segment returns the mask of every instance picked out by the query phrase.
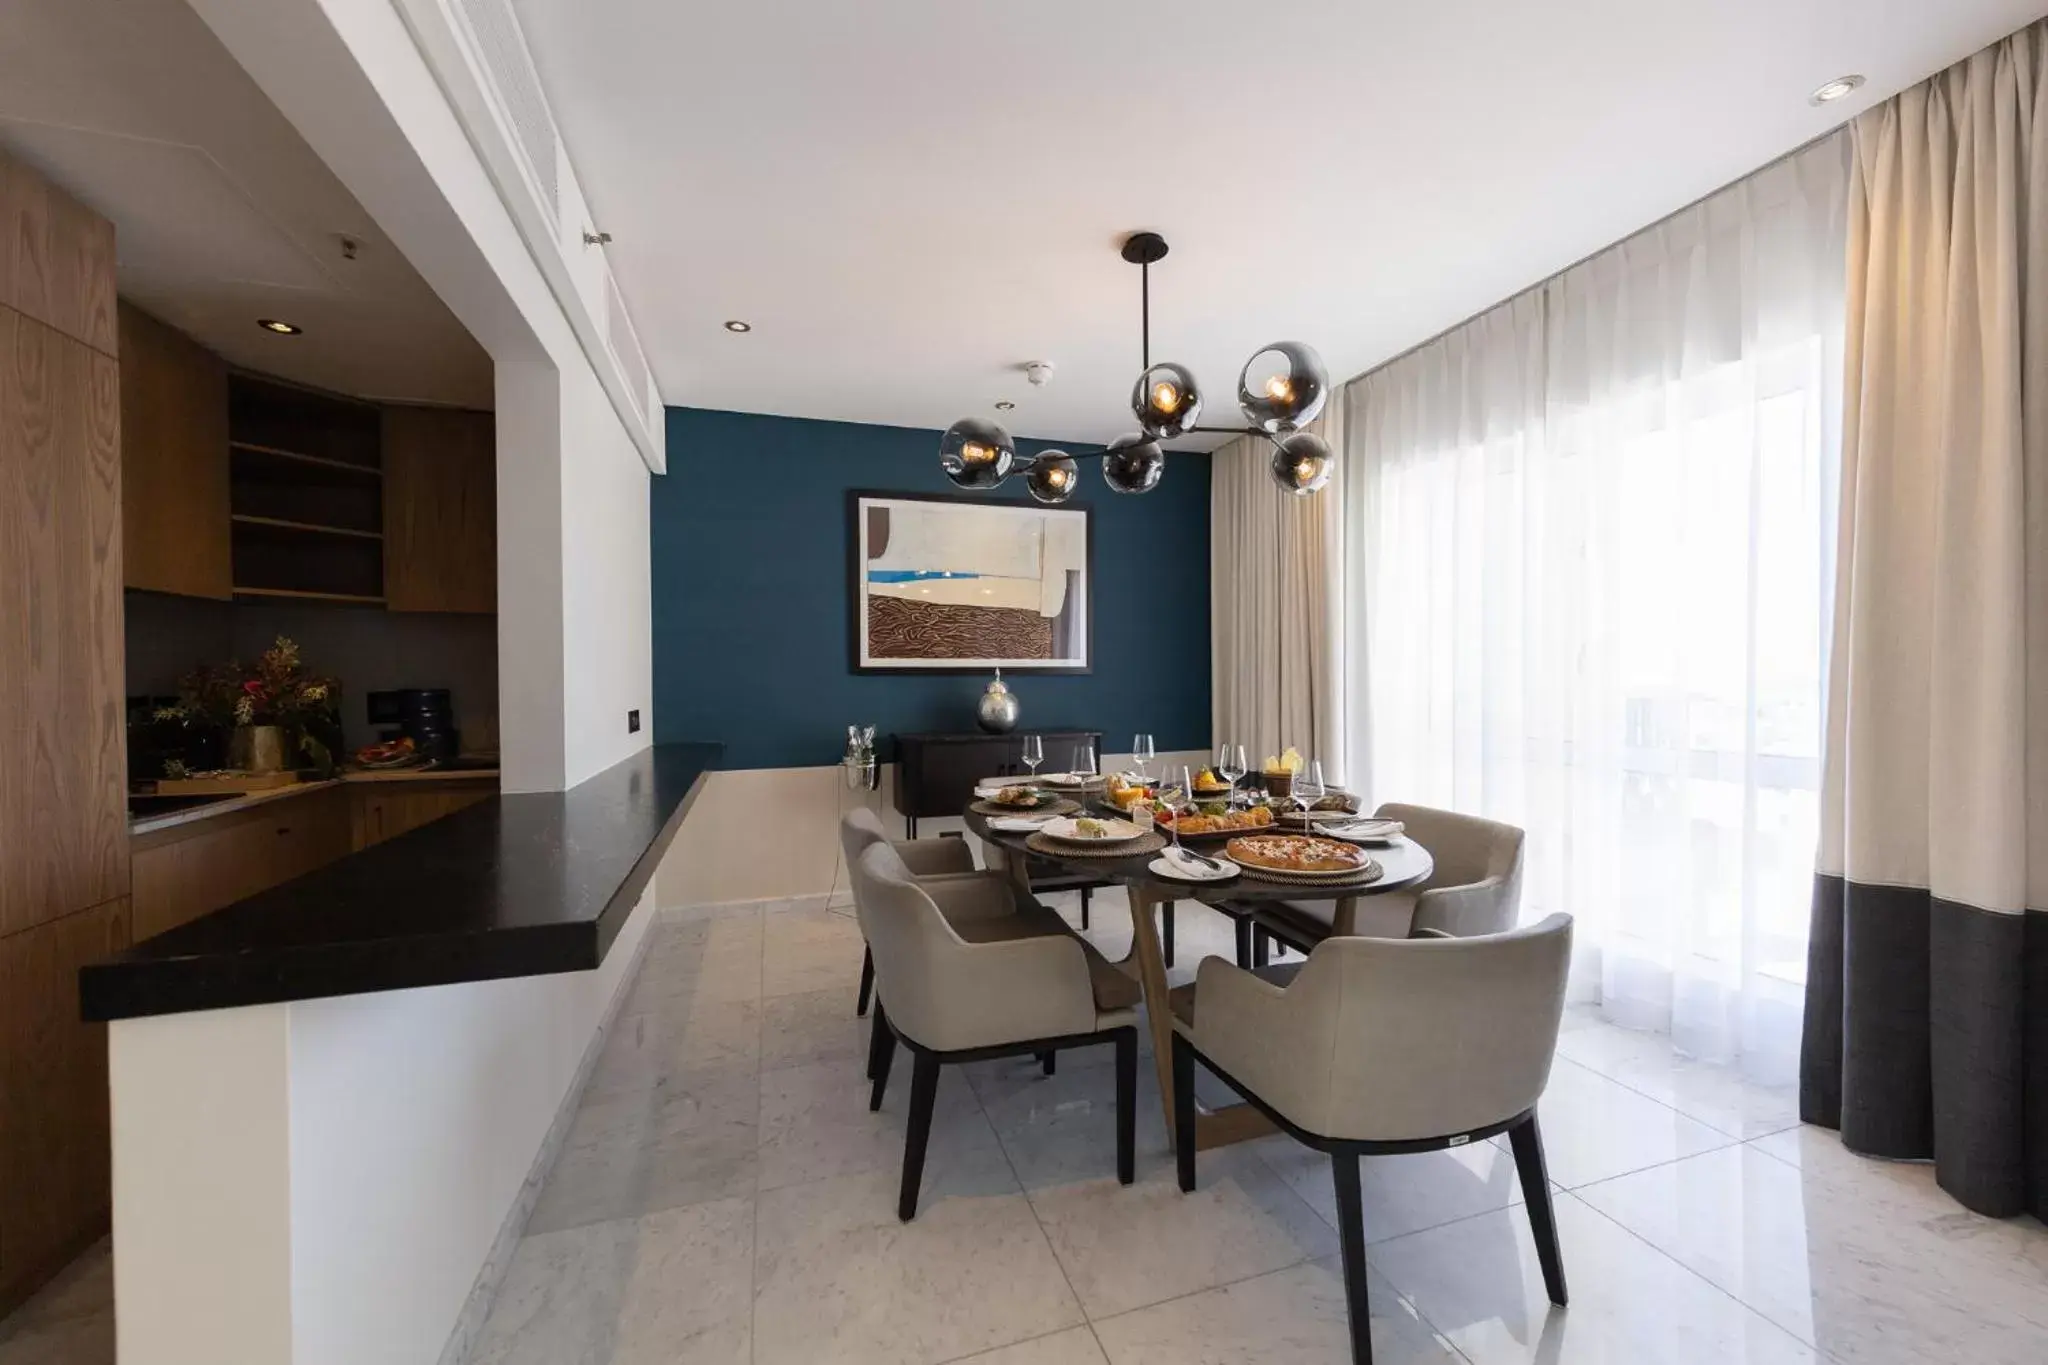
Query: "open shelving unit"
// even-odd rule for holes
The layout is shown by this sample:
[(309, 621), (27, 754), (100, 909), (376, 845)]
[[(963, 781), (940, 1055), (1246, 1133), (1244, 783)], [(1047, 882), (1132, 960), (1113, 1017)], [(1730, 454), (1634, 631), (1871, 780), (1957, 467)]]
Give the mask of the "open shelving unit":
[(250, 375), (230, 375), (229, 427), (233, 590), (237, 596), (378, 605), (385, 603), (381, 418), (375, 406)]

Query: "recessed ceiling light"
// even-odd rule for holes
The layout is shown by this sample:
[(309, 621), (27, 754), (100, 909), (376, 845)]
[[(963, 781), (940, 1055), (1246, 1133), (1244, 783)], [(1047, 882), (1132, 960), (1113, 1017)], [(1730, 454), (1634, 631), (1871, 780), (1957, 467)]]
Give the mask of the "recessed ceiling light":
[(731, 319), (722, 323), (725, 329), (733, 333), (749, 333), (752, 329), (751, 324), (743, 320)]
[(271, 318), (262, 318), (257, 320), (257, 325), (266, 330), (281, 335), (294, 336), (302, 334), (303, 328), (285, 321)]
[(1015, 409), (1016, 405), (1012, 400), (997, 400), (994, 405), (995, 409), (999, 411), (1010, 411)]
[(1849, 74), (1825, 83), (1813, 92), (1810, 97), (1810, 102), (1817, 106), (1836, 101), (1847, 96), (1865, 84), (1865, 77), (1859, 74)]

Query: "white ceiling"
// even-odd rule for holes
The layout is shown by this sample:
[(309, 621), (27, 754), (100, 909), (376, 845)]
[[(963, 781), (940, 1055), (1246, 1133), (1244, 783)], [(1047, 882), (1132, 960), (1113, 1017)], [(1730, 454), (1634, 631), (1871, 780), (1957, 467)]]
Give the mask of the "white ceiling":
[[(492, 406), (491, 360), (183, 0), (0, 0), (0, 144), (116, 223), (120, 293), (239, 365), (363, 397)], [(254, 325), (264, 315), (302, 325), (303, 336), (279, 338)], [(344, 259), (339, 239), (343, 234), (361, 242), (356, 260)]]
[[(1188, 0), (1175, 3), (755, 0), (516, 0), (536, 60), (667, 402), (794, 415), (937, 427), (1010, 398), (1018, 434), (1100, 441), (1132, 426), (1125, 404), (1138, 367), (1138, 273), (1115, 254), (1130, 229), (1163, 231), (1173, 254), (1153, 271), (1153, 356), (1190, 363), (1209, 395), (1210, 420), (1234, 418), (1235, 376), (1256, 345), (1286, 337), (1314, 343), (1339, 379), (1360, 372), (1783, 153), (2041, 14), (2042, 0)], [(1815, 109), (1808, 93), (1849, 71), (1870, 82), (1850, 100)], [(1030, 390), (1018, 366), (1043, 357), (1059, 367), (1050, 387)], [(720, 330), (734, 316), (755, 324), (746, 337)]]

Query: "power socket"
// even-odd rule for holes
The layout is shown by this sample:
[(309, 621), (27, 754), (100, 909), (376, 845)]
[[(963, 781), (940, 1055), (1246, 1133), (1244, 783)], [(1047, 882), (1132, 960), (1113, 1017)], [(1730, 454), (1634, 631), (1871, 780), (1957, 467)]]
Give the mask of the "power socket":
[(627, 714), (627, 725), (628, 733), (637, 733), (641, 728), (641, 713), (639, 709), (630, 709)]

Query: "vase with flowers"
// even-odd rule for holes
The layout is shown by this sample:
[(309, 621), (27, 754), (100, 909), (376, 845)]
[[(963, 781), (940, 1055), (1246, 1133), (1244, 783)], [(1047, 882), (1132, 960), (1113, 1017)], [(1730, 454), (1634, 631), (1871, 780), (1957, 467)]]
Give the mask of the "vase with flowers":
[(189, 717), (229, 729), (229, 762), (232, 767), (251, 772), (274, 772), (297, 766), (300, 754), (322, 774), (332, 771), (339, 689), (336, 681), (309, 673), (303, 664), (297, 644), (283, 635), (251, 667), (237, 663), (202, 666), (183, 680), (179, 710)]

